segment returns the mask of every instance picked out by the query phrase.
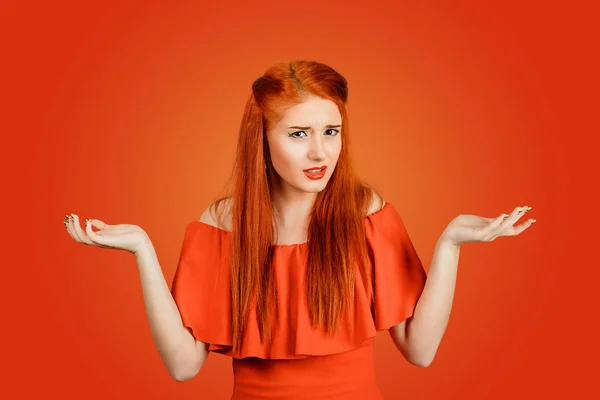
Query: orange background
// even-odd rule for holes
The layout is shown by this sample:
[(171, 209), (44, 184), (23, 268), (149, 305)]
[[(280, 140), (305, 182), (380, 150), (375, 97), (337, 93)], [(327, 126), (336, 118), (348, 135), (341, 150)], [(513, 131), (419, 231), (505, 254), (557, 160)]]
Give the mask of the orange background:
[(110, 398), (229, 399), (232, 389), (231, 359), (213, 353), (197, 377), (181, 384), (171, 380), (154, 346), (147, 321), (136, 263), (131, 254), (75, 244), (62, 226), (67, 212), (115, 223), (137, 223), (149, 233), (170, 287), (187, 222), (195, 220), (221, 190), (232, 168), (239, 123), (253, 81), (276, 61), (309, 59), (327, 63), (349, 79), (349, 116), (354, 158), (358, 172), (396, 206), (428, 271), (436, 241), (449, 221), (461, 212), (491, 217), (528, 204), (537, 223), (517, 237), (504, 237), (490, 243), (467, 244), (461, 248), (457, 287), (448, 328), (432, 366), (424, 369), (407, 364), (385, 331), (376, 338), (377, 379), (386, 399), (421, 399), (589, 398), (596, 391), (598, 275), (596, 196), (597, 172), (598, 43), (595, 11), (574, 1), (563, 5), (457, 2), (416, 4), (392, 2), (225, 2), (155, 4), (114, 2), (22, 4), (20, 9), (4, 5), (2, 26), (4, 115), (5, 233), (3, 360), (3, 390), (14, 398)]

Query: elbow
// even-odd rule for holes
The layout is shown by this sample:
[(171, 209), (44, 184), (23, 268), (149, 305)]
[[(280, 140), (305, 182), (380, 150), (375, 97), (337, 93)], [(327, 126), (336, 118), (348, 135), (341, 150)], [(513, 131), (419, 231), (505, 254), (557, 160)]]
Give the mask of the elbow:
[(411, 364), (418, 367), (425, 368), (429, 367), (436, 355), (436, 351), (425, 351), (422, 349), (418, 349), (407, 347), (404, 353), (406, 360)]
[(411, 364), (422, 368), (426, 368), (430, 366), (436, 356), (438, 347), (432, 347), (430, 346), (426, 347), (422, 344), (418, 346), (409, 347), (407, 351), (408, 355), (407, 359)]
[(178, 382), (183, 382), (191, 379), (195, 376), (192, 374), (188, 371), (181, 369), (171, 369), (170, 368), (169, 373), (172, 379)]
[(190, 379), (183, 375), (173, 374), (175, 373), (170, 373), (171, 378), (177, 382), (183, 382), (188, 380)]
[(195, 362), (192, 365), (188, 364), (180, 364), (178, 367), (169, 369), (169, 373), (172, 378), (173, 379), (178, 382), (182, 382), (190, 380), (194, 378), (198, 374), (204, 363), (205, 359)]
[(197, 368), (192, 369), (181, 369), (177, 370), (169, 371), (170, 375), (175, 381), (180, 382), (184, 382), (192, 379), (198, 374), (199, 370), (199, 368)]
[(412, 364), (418, 367), (425, 368), (429, 367), (433, 360), (434, 359), (425, 359), (427, 360), (411, 361), (411, 365)]
[(182, 382), (193, 379), (197, 375), (208, 358), (209, 352), (209, 344), (197, 341), (196, 340), (194, 349), (184, 351), (182, 356), (178, 360), (169, 370), (170, 375), (176, 382)]
[(182, 376), (175, 375), (171, 375), (172, 378), (177, 382), (184, 382), (191, 379), (192, 377), (185, 376), (181, 375)]
[(415, 355), (409, 359), (409, 362), (414, 365), (418, 367), (425, 368), (429, 367), (433, 361), (435, 357), (435, 353), (431, 354), (425, 354)]

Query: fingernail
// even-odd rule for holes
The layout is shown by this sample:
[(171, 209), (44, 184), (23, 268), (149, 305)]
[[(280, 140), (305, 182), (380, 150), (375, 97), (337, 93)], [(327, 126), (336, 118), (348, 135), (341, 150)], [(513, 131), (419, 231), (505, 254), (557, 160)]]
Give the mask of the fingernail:
[(536, 222), (536, 219), (533, 219), (532, 222), (532, 224)]

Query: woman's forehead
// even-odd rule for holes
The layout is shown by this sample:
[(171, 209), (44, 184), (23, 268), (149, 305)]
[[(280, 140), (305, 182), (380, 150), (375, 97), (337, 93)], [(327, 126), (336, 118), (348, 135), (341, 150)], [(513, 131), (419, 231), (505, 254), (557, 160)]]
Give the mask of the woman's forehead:
[(340, 125), (342, 120), (339, 110), (336, 104), (329, 100), (318, 98), (313, 98), (294, 105), (286, 109), (277, 124), (285, 129), (292, 127), (300, 127), (315, 128), (324, 127), (327, 125)]

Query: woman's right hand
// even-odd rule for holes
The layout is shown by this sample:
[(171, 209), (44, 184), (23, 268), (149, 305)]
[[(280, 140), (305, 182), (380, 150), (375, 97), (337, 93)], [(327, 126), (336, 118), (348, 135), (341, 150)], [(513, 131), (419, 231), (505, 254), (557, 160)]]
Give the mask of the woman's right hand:
[[(99, 247), (125, 250), (134, 254), (150, 243), (149, 237), (142, 228), (136, 225), (127, 224), (109, 225), (99, 220), (95, 219), (86, 220), (85, 230), (82, 229), (77, 215), (71, 213), (71, 216), (66, 216), (67, 220), (64, 224), (69, 234), (76, 242)], [(92, 231), (92, 226), (98, 229), (97, 231)]]

